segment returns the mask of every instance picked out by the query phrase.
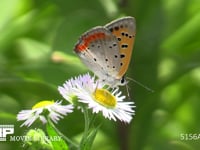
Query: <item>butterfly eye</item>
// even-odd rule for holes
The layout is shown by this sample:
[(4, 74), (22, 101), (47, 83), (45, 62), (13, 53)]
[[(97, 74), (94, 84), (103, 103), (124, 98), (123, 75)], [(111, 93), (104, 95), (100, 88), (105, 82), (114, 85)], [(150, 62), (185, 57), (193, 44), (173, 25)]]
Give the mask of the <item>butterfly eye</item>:
[(125, 76), (123, 76), (120, 81), (121, 86), (122, 85), (125, 85), (127, 83), (125, 79)]

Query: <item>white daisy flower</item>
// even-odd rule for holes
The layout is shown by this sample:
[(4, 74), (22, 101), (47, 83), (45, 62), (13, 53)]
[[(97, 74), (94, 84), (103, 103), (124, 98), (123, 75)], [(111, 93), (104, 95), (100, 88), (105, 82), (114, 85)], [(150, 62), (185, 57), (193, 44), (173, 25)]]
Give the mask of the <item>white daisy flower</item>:
[(86, 74), (82, 76), (81, 75), (77, 77), (73, 78), (70, 79), (66, 81), (63, 85), (64, 86), (60, 86), (59, 85), (58, 90), (63, 97), (64, 98), (69, 102), (75, 104), (76, 104), (78, 99), (77, 98), (77, 93), (79, 90), (79, 88), (84, 88), (88, 90), (91, 90), (87, 88), (89, 88), (92, 86), (88, 86), (88, 84), (91, 85), (96, 86), (96, 84), (94, 84), (95, 80), (94, 76), (93, 78), (88, 74), (90, 73)]
[(47, 121), (46, 116), (50, 118), (54, 123), (57, 123), (63, 116), (68, 114), (69, 113), (73, 112), (73, 107), (70, 103), (70, 105), (61, 105), (61, 101), (59, 102), (49, 101), (45, 100), (47, 101), (42, 101), (34, 105), (31, 110), (23, 110), (18, 113), (17, 118), (18, 121), (26, 121), (20, 126), (27, 126), (29, 127), (35, 120), (40, 119), (44, 125)]
[(59, 87), (59, 90), (64, 98), (68, 97), (65, 95), (70, 95), (70, 91), (68, 94), (69, 89), (73, 89), (73, 94), (77, 96), (79, 101), (88, 105), (88, 108), (92, 109), (92, 113), (97, 113), (102, 112), (103, 116), (108, 119), (116, 121), (117, 119), (124, 122), (130, 123), (130, 121), (131, 121), (135, 111), (132, 109), (135, 107), (133, 102), (126, 102), (122, 101), (126, 98), (125, 96), (121, 96), (122, 92), (119, 91), (119, 89), (114, 89), (113, 92), (107, 91), (109, 90), (102, 88), (105, 86), (93, 77), (92, 78), (89, 74), (85, 74), (87, 75), (80, 76), (74, 79), (72, 79), (66, 82), (63, 86), (64, 87)]

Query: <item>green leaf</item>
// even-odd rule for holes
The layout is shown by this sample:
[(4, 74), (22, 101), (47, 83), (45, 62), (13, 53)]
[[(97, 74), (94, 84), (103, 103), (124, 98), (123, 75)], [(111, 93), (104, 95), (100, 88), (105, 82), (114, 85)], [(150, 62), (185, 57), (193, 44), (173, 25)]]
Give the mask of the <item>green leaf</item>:
[(54, 150), (60, 150), (58, 149), (67, 150), (69, 149), (67, 144), (66, 143), (60, 136), (59, 134), (58, 136), (58, 134), (54, 128), (53, 128), (48, 122), (46, 126), (47, 132), (48, 134), (50, 139), (53, 139), (51, 140)]

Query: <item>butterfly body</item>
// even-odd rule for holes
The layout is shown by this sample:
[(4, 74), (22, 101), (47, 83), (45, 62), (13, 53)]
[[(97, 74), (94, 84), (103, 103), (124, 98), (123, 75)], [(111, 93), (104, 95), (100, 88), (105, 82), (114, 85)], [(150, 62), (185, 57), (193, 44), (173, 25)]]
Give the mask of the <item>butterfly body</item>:
[(75, 46), (74, 50), (78, 55), (84, 64), (99, 77), (99, 79), (107, 84), (112, 87), (125, 84), (124, 80), (124, 76), (128, 68), (130, 61), (134, 42), (136, 26), (135, 25), (135, 19), (132, 17), (123, 17), (125, 18), (118, 19), (104, 26), (95, 27), (86, 32), (81, 36), (79, 40)]

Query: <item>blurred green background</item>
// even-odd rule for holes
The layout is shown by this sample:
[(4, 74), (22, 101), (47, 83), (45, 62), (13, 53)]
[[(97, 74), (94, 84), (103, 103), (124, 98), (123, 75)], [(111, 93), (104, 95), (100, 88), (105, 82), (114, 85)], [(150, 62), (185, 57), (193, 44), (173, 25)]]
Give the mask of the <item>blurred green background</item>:
[[(99, 25), (103, 25), (119, 17), (126, 16), (135, 16), (137, 24), (137, 32), (132, 61), (126, 76), (133, 78), (154, 90), (154, 94), (150, 92), (133, 82), (129, 82), (131, 97), (136, 104), (136, 114), (130, 125), (126, 125), (102, 119), (104, 123), (99, 132), (94, 144), (93, 150), (195, 150), (199, 149), (200, 145), (200, 0), (153, 0), (149, 1), (143, 0), (70, 0), (0, 0), (0, 124), (15, 124), (15, 135), (23, 135), (28, 130), (26, 127), (20, 128), (20, 123), (16, 121), (16, 114), (23, 109), (30, 109), (32, 105), (41, 100), (48, 99), (62, 100), (56, 88), (67, 79), (87, 72), (87, 68), (81, 64), (78, 58), (73, 52), (73, 47), (81, 34), (92, 27)], [(84, 125), (83, 116), (78, 110), (59, 122), (58, 128), (68, 136), (72, 138), (77, 138), (82, 133)], [(0, 149), (3, 150), (23, 149), (22, 142), (0, 142)], [(43, 128), (40, 124), (38, 127)]]

